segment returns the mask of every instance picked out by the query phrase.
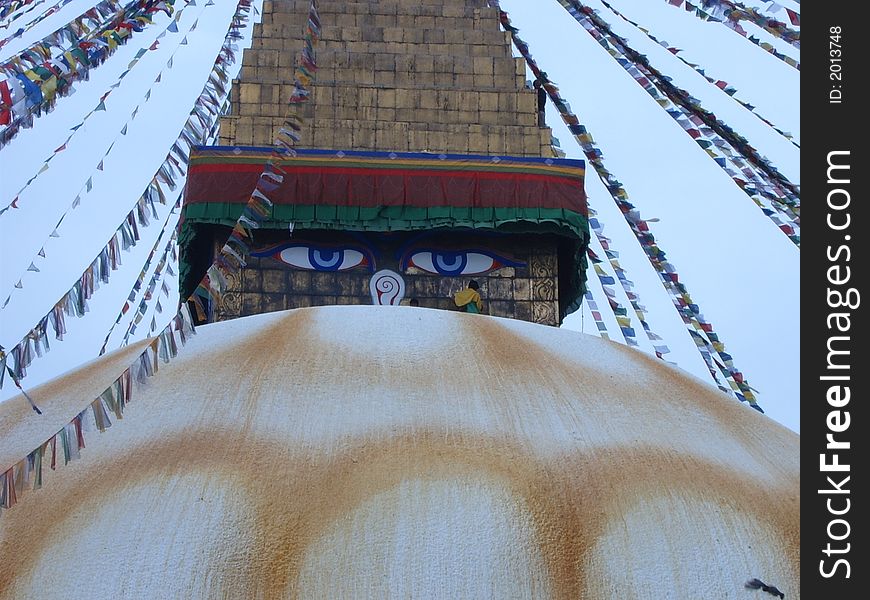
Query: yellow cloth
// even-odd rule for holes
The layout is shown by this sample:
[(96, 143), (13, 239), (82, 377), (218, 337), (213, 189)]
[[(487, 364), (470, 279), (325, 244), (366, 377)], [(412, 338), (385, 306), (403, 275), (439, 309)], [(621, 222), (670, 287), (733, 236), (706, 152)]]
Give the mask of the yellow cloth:
[(455, 293), (454, 298), (455, 304), (459, 307), (463, 307), (472, 302), (476, 305), (478, 312), (482, 311), (483, 307), (480, 295), (477, 291), (470, 288), (467, 288)]

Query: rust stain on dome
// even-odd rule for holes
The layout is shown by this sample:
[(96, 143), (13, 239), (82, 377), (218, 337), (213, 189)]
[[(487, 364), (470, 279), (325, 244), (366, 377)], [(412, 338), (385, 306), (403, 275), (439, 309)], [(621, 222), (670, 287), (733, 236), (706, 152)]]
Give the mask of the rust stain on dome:
[[(101, 558), (57, 552), (80, 539), (100, 540), (109, 555), (144, 561), (141, 565), (120, 561), (127, 592), (190, 597), (204, 592), (167, 577), (157, 588), (147, 577), (186, 563), (207, 578), (212, 592), (234, 597), (309, 597), (324, 586), (347, 593), (396, 594), (400, 584), (414, 595), (438, 594), (425, 586), (444, 574), (433, 571), (453, 553), (469, 565), (495, 565), (508, 574), (503, 582), (486, 575), (451, 582), (472, 595), (495, 589), (510, 595), (510, 576), (533, 581), (531, 596), (610, 598), (617, 592), (631, 596), (704, 583), (716, 598), (736, 595), (729, 583), (746, 563), (763, 565), (793, 596), (799, 579), (798, 436), (669, 367), (632, 351), (573, 332), (487, 317), (407, 308), (342, 307), (299, 310), (203, 327), (191, 343), (140, 390), (124, 419), (103, 434), (91, 433), (80, 460), (46, 474), (44, 489), (26, 494), (0, 518), (0, 551), (7, 566), (0, 574), (0, 598), (58, 594), (69, 582), (46, 579), (43, 570), (54, 562), (73, 573)], [(602, 551), (624, 544), (658, 554), (655, 573), (632, 557)], [(683, 545), (708, 531), (719, 555), (694, 557)], [(122, 497), (126, 503), (122, 529), (101, 529), (108, 507)], [(389, 549), (411, 543), (433, 560), (411, 565)], [(211, 533), (219, 542), (201, 546), (203, 519), (221, 517), (227, 530)], [(182, 522), (153, 544), (131, 544), (127, 536), (149, 539), (164, 522)], [(366, 352), (352, 352), (346, 342), (377, 329), (386, 339), (359, 344)], [(70, 377), (101, 380), (100, 369), (115, 367), (109, 360)], [(429, 523), (449, 499), (455, 522)], [(107, 583), (94, 582), (93, 597), (124, 594)], [(454, 540), (448, 554), (429, 537), (435, 530)], [(649, 578), (644, 592), (623, 581), (627, 573)], [(648, 422), (654, 412), (681, 417), (678, 423)], [(400, 579), (404, 569), (422, 575), (417, 581)], [(225, 512), (209, 518), (202, 501)], [(362, 568), (364, 581), (342, 576)], [(483, 505), (492, 507), (492, 518), (478, 516)], [(719, 579), (705, 570), (710, 563), (720, 570)], [(407, 350), (406, 340), (414, 338), (421, 348)], [(666, 393), (641, 386), (653, 381)], [(419, 523), (405, 531), (395, 523)]]

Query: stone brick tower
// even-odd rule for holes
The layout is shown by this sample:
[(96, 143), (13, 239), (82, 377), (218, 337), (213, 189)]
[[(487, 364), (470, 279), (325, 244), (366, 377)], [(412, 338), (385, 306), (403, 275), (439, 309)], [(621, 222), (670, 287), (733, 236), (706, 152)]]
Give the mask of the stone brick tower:
[[(549, 127), (539, 127), (536, 92), (526, 85), (524, 60), (512, 56), (509, 34), (500, 29), (498, 11), (481, 0), (318, 1), (322, 33), (316, 54), (318, 69), (309, 102), (299, 105), (302, 127), (300, 161), (295, 191), (278, 200), (266, 230), (259, 230), (249, 265), (232, 279), (222, 307), (210, 317), (215, 320), (302, 306), (379, 302), (372, 273), (386, 269), (401, 280), (402, 293), (392, 304), (416, 298), (423, 307), (454, 309), (452, 295), (473, 278), (479, 282), (486, 313), (555, 325), (578, 304), (582, 295), (588, 226), (582, 185), (583, 163), (555, 158)], [(183, 286), (199, 278), (239, 213), (238, 203), (253, 189), (253, 174), (285, 118), (309, 4), (308, 0), (267, 0), (232, 93), (230, 114), (221, 119), (220, 146), (193, 153), (187, 187), (182, 258)], [(384, 191), (402, 186), (401, 199)], [(337, 184), (354, 193), (323, 190)]]
[[(496, 9), (487, 7), (485, 0), (384, 0), (380, 1), (318, 1), (323, 34), (317, 50), (318, 73), (310, 102), (304, 104), (302, 147), (364, 150), (553, 157), (550, 129), (537, 127), (536, 92), (526, 88), (524, 59), (512, 57), (509, 34), (501, 30)], [(300, 48), (309, 2), (305, 0), (265, 0), (261, 24), (255, 25), (252, 47), (244, 52), (240, 79), (233, 89), (231, 114), (221, 119), (221, 145), (269, 146), (286, 114), (296, 57)]]

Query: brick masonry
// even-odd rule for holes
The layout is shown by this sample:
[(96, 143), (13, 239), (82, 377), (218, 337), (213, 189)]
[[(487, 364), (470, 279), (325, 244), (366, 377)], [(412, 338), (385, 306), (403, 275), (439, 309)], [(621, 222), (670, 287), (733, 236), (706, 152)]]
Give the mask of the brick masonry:
[[(553, 156), (550, 129), (537, 127), (536, 92), (525, 87), (524, 59), (512, 57), (509, 37), (500, 28), (496, 10), (486, 7), (484, 0), (446, 0), (423, 2), (388, 0), (355, 2), (322, 1), (317, 4), (323, 31), (317, 50), (318, 71), (311, 100), (301, 106), (303, 146), (325, 149), (440, 152), (524, 156)], [(220, 144), (270, 146), (286, 115), (296, 58), (302, 46), (302, 33), (307, 16), (308, 0), (265, 1), (262, 22), (255, 25), (252, 47), (244, 52), (242, 69), (231, 96), (231, 114), (221, 119)]]
[[(512, 56), (509, 36), (499, 26), (497, 11), (486, 6), (485, 0), (438, 0), (324, 1), (317, 2), (323, 33), (317, 48), (318, 71), (310, 101), (299, 105), (304, 126), (300, 146), (313, 148), (553, 157), (550, 128), (537, 127), (536, 92), (526, 87), (524, 60)], [(399, 233), (392, 239), (380, 239), (378, 267), (401, 271), (406, 285), (405, 303), (415, 296), (422, 307), (456, 310), (451, 296), (472, 278), (479, 282), (487, 314), (556, 325), (560, 322), (558, 267), (560, 256), (556, 237), (541, 235), (478, 236), (466, 233), (450, 233), (449, 247), (488, 247), (526, 265), (522, 267), (506, 267), (481, 275), (445, 277), (411, 268), (403, 272), (393, 256), (396, 240), (409, 238), (413, 234)], [(252, 47), (244, 51), (241, 73), (231, 92), (231, 112), (221, 119), (219, 144), (270, 146), (287, 113), (296, 58), (301, 48), (309, 0), (265, 0), (262, 21), (255, 25)], [(321, 272), (297, 268), (271, 258), (252, 258), (245, 269), (231, 277), (217, 320), (306, 306), (372, 303), (369, 288), (370, 270), (361, 267), (339, 272)], [(295, 231), (292, 240), (332, 243), (347, 238), (346, 232)], [(258, 247), (287, 240), (286, 232), (258, 230), (256, 237)], [(215, 254), (227, 235), (226, 228), (210, 227)]]

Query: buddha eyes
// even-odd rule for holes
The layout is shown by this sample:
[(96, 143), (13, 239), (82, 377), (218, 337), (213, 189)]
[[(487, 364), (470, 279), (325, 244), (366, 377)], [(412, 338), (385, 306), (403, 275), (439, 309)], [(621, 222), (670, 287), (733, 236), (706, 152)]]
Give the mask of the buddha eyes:
[[(299, 269), (324, 272), (339, 272), (361, 267), (373, 272), (375, 268), (375, 259), (370, 251), (361, 247), (315, 245), (308, 243), (299, 242), (281, 244), (250, 253), (252, 257), (271, 258)], [(416, 249), (408, 252), (401, 258), (399, 268), (404, 272), (412, 266), (427, 273), (445, 276), (479, 275), (507, 266), (525, 266), (520, 263), (486, 250), (456, 250)]]
[(362, 266), (373, 269), (373, 261), (370, 257), (369, 253), (361, 249), (356, 249), (345, 247), (335, 247), (315, 246), (301, 243), (299, 244), (286, 244), (251, 253), (256, 257), (270, 257), (297, 268), (308, 270), (332, 272), (347, 270)]
[(413, 266), (429, 273), (450, 276), (482, 274), (506, 266), (520, 266), (520, 264), (493, 253), (482, 251), (449, 251), (428, 250), (411, 252), (405, 257), (403, 270)]

